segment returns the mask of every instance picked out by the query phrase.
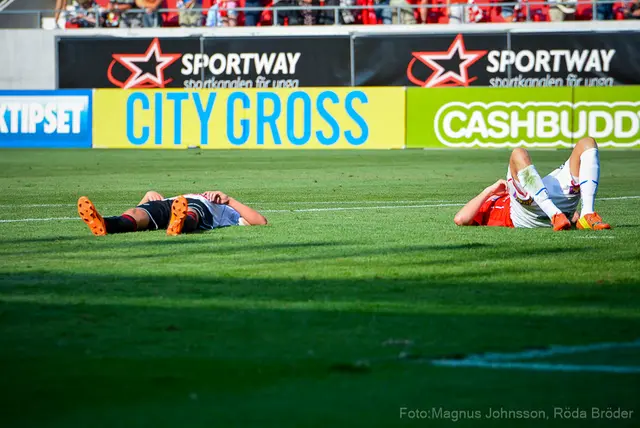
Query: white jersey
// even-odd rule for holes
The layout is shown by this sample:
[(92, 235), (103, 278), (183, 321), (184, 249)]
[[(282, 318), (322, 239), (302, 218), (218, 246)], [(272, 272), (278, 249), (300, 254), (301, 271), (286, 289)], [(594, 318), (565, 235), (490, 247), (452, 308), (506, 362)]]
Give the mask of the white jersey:
[[(540, 207), (536, 204), (531, 195), (525, 190), (513, 179), (510, 169), (508, 169), (507, 177), (511, 206), (511, 217), (514, 227), (530, 228), (541, 227), (551, 227), (551, 221)], [(543, 182), (553, 203), (570, 219), (577, 208), (580, 200), (580, 193), (579, 184), (573, 180), (570, 171), (569, 160), (564, 164), (542, 179)]]
[[(197, 212), (201, 220), (200, 229), (213, 229), (222, 227), (242, 225), (245, 224), (239, 213), (234, 209), (227, 205), (213, 203), (200, 194), (185, 194), (183, 195), (187, 200), (190, 208)], [(173, 200), (175, 197), (169, 199)]]

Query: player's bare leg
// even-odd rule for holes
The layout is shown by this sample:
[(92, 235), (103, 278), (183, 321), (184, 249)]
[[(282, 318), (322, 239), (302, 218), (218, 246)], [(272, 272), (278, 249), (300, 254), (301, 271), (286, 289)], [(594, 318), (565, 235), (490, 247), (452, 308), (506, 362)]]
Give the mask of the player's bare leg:
[(510, 167), (511, 175), (516, 185), (527, 192), (551, 220), (555, 231), (571, 229), (571, 224), (564, 213), (560, 211), (550, 198), (547, 190), (541, 178), (532, 162), (527, 150), (523, 148), (517, 148), (512, 151), (510, 159)]
[(127, 216), (134, 220), (136, 225), (136, 231), (140, 231), (145, 230), (148, 228), (150, 220), (148, 213), (144, 210), (139, 208), (133, 208), (124, 212), (121, 217)]
[(578, 229), (591, 229), (598, 230), (609, 229), (612, 227), (603, 221), (599, 214), (596, 213), (594, 207), (599, 181), (599, 175), (600, 169), (598, 147), (596, 141), (590, 137), (586, 137), (579, 140), (574, 148), (569, 161), (571, 174), (573, 178), (580, 186), (580, 190), (582, 206), (579, 218), (575, 221)]

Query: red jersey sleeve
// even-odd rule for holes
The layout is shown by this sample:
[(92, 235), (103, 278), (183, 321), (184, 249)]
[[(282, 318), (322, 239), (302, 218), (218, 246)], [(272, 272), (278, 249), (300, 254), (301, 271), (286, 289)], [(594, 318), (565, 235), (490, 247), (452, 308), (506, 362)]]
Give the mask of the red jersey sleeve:
[(514, 227), (510, 217), (510, 199), (508, 195), (501, 197), (493, 197), (484, 202), (473, 220), (473, 225), (487, 226), (510, 227)]

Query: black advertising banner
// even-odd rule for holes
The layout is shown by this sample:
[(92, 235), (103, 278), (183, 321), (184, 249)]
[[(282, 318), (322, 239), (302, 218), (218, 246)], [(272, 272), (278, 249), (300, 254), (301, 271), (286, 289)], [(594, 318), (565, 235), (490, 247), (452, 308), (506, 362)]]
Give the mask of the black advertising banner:
[(368, 35), (355, 37), (355, 63), (356, 85), (371, 86), (419, 86), (424, 87), (459, 86), (524, 87), (640, 85), (640, 56), (637, 51), (640, 44), (640, 32), (555, 32), (523, 33), (483, 34), (473, 33), (398, 35)]
[[(257, 87), (339, 86), (351, 86), (350, 40), (348, 36), (328, 36), (326, 37), (254, 37), (204, 38), (202, 58), (189, 58), (193, 67), (188, 67), (194, 87)], [(200, 86), (197, 79), (200, 70), (205, 72)]]
[[(486, 71), (489, 65), (487, 56), (490, 51), (499, 51), (507, 49), (507, 33), (481, 33), (455, 34), (380, 35), (358, 36), (354, 39), (355, 46), (355, 84), (365, 86), (411, 86), (431, 87), (454, 86), (489, 86), (491, 78), (497, 75)], [(508, 77), (506, 70), (499, 76)]]
[(182, 38), (132, 38), (110, 37), (63, 37), (58, 40), (58, 88), (113, 88), (118, 87), (126, 89), (135, 88), (173, 88), (184, 87), (184, 81), (190, 78), (181, 74), (182, 58), (186, 53), (200, 53), (200, 37)]
[(322, 86), (350, 86), (350, 40), (348, 36), (324, 37), (308, 37), (170, 38), (64, 37), (58, 39), (58, 88), (228, 88)]
[(635, 85), (640, 84), (640, 32), (617, 32), (613, 33), (598, 32), (594, 33), (539, 33), (533, 34), (511, 33), (511, 50), (494, 54), (498, 69), (507, 64), (511, 66), (511, 79), (494, 86), (596, 86)]

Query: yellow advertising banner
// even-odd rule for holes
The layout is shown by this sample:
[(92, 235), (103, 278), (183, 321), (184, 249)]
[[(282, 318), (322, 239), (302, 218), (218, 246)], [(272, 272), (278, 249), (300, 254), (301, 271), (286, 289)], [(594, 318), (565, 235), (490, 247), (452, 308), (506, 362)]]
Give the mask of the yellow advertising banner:
[(164, 149), (198, 147), (205, 149), (381, 149), (403, 148), (405, 140), (405, 89), (392, 88), (325, 88), (185, 90), (144, 90), (96, 89), (94, 95), (93, 122), (93, 148), (113, 148)]

